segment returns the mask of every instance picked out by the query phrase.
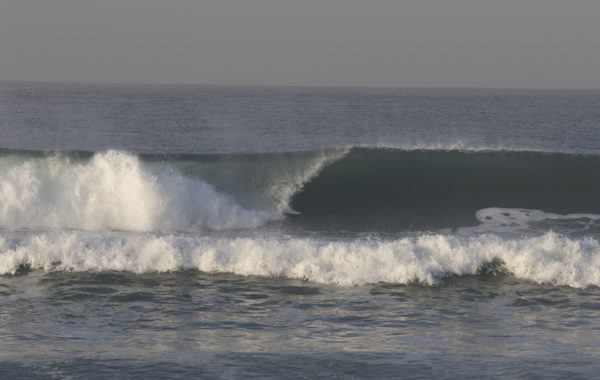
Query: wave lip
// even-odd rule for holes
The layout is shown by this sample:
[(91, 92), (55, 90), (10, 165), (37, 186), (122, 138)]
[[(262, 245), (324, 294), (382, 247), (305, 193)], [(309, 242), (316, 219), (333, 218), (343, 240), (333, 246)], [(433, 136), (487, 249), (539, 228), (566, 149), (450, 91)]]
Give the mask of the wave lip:
[(572, 239), (550, 232), (542, 236), (516, 239), (505, 239), (492, 235), (463, 238), (451, 235), (430, 234), (393, 240), (327, 240), (308, 238), (270, 238), (266, 237), (224, 238), (181, 236), (160, 236), (148, 234), (126, 237), (94, 233), (88, 234), (65, 232), (33, 236), (23, 239), (0, 238), (0, 273), (14, 273), (23, 267), (34, 269), (80, 271), (128, 271), (137, 273), (173, 271), (191, 269), (207, 272), (229, 272), (242, 275), (281, 276), (344, 286), (383, 282), (405, 284), (417, 282), (434, 286), (443, 277), (451, 275), (475, 275), (491, 263), (502, 263), (502, 268), (516, 277), (534, 282), (573, 287), (600, 286), (600, 241), (590, 238)]

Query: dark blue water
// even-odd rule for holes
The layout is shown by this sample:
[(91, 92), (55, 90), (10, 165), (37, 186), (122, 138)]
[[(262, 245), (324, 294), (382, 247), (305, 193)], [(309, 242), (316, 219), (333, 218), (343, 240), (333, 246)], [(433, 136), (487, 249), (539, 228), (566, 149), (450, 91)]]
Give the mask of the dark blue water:
[(0, 87), (0, 376), (8, 378), (283, 378), (420, 378), (543, 377), (596, 378), (600, 373), (598, 342), (600, 298), (600, 179), (600, 92), (451, 89), (372, 89), (93, 85), (3, 83)]

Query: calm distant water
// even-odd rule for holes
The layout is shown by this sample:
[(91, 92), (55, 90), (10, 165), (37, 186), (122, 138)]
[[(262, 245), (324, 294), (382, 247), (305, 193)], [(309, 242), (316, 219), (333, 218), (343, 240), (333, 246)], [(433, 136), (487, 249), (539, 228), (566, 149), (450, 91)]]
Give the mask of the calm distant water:
[(143, 378), (400, 378), (460, 377), (597, 378), (600, 374), (600, 196), (600, 91), (546, 91), (454, 89), (386, 89), (95, 85), (0, 83), (0, 376), (8, 378)]

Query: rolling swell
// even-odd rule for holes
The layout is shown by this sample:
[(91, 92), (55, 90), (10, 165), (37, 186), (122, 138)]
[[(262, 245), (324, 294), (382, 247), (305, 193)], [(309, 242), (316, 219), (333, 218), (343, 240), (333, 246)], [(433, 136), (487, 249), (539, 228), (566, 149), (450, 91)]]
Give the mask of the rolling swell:
[(296, 222), (312, 229), (361, 231), (414, 230), (452, 228), (477, 225), (480, 221), (476, 218), (477, 210), (489, 208), (512, 208), (535, 209), (558, 214), (582, 213), (600, 214), (600, 156), (537, 152), (493, 151), (396, 150), (390, 149), (354, 148), (343, 158), (326, 167), (292, 199), (291, 206), (303, 214)]

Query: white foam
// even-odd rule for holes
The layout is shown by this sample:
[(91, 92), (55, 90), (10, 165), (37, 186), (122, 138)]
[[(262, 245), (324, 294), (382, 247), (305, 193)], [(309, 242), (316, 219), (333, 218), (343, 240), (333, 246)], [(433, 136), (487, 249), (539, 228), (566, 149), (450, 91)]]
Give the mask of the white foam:
[(475, 215), (480, 224), (477, 226), (460, 228), (457, 232), (464, 235), (471, 234), (491, 233), (507, 235), (514, 234), (530, 234), (542, 231), (558, 231), (565, 234), (571, 234), (577, 232), (588, 232), (592, 229), (598, 229), (600, 226), (600, 215), (596, 214), (575, 213), (566, 215), (546, 212), (540, 210), (517, 208), (502, 208), (494, 207), (478, 210)]
[(442, 276), (476, 274), (484, 264), (499, 260), (504, 262), (505, 268), (517, 277), (535, 282), (576, 287), (600, 286), (600, 243), (593, 238), (572, 239), (553, 233), (547, 233), (543, 236), (517, 239), (503, 239), (494, 235), (483, 235), (469, 238), (447, 235), (429, 235), (385, 241), (360, 239), (348, 240), (323, 240), (311, 238), (231, 237), (158, 236), (150, 234), (123, 236), (96, 233), (65, 232), (32, 236), (20, 239), (0, 238), (0, 273), (13, 273), (23, 264), (34, 269), (80, 271), (104, 271), (109, 270), (128, 271), (136, 273), (173, 271), (185, 269), (195, 269), (207, 272), (231, 272), (242, 275), (281, 276), (331, 284), (350, 285), (385, 282), (405, 284), (414, 281), (434, 285)]
[(74, 162), (61, 154), (42, 158), (30, 158), (21, 161), (4, 156), (0, 165), (0, 227), (7, 230), (52, 228), (61, 229), (149, 231), (196, 230), (200, 228), (220, 229), (254, 227), (281, 216), (269, 212), (245, 209), (227, 194), (218, 192), (213, 186), (199, 179), (186, 177), (175, 171), (162, 168), (149, 168), (134, 155), (116, 151), (95, 154), (89, 161)]
[(549, 153), (582, 154), (597, 154), (597, 152), (592, 150), (572, 149), (559, 149), (549, 150), (534, 146), (519, 146), (503, 144), (482, 144), (466, 142), (458, 139), (442, 142), (424, 142), (408, 141), (401, 143), (380, 142), (369, 144), (356, 144), (348, 147), (385, 149), (407, 151), (418, 151), (422, 150), (429, 151), (458, 151), (470, 153), (485, 152), (526, 152)]

